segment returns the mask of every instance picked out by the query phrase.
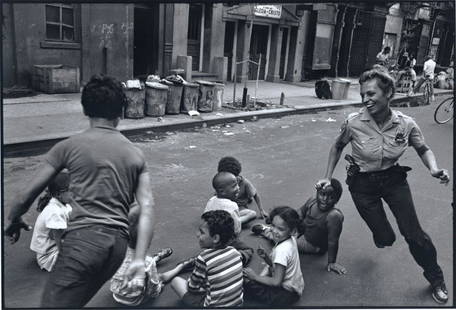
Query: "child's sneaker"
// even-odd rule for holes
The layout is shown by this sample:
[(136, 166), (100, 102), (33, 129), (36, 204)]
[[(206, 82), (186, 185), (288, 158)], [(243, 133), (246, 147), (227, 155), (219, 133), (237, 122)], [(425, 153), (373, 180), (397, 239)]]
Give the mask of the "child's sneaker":
[(442, 304), (446, 303), (448, 300), (448, 292), (446, 288), (446, 286), (444, 282), (441, 283), (433, 287), (432, 292), (432, 296), (437, 303)]
[(169, 257), (173, 252), (173, 249), (171, 248), (165, 248), (163, 249), (162, 249), (157, 253), (154, 255), (156, 259), (156, 264), (165, 258)]
[(253, 225), (251, 228), (251, 231), (256, 235), (260, 235), (266, 230), (267, 226), (263, 224), (260, 223), (260, 224)]

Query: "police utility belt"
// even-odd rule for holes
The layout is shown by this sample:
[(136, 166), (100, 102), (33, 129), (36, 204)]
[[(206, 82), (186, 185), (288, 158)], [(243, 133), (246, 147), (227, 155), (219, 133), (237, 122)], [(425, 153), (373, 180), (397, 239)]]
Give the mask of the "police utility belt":
[(345, 155), (345, 160), (348, 161), (348, 165), (346, 166), (347, 174), (346, 184), (351, 185), (356, 177), (360, 177), (368, 180), (372, 182), (384, 180), (388, 179), (394, 175), (401, 174), (405, 179), (408, 171), (412, 170), (412, 168), (405, 166), (401, 166), (397, 164), (387, 169), (379, 171), (367, 172), (360, 172), (360, 168), (358, 164), (354, 160), (352, 156), (348, 154)]

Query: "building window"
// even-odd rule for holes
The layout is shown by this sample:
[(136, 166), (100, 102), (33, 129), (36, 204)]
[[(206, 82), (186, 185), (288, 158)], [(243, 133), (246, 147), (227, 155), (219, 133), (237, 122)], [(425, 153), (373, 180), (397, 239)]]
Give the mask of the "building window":
[(60, 4), (45, 4), (46, 10), (46, 39), (49, 40), (69, 42), (75, 42), (75, 27), (74, 8), (72, 5)]

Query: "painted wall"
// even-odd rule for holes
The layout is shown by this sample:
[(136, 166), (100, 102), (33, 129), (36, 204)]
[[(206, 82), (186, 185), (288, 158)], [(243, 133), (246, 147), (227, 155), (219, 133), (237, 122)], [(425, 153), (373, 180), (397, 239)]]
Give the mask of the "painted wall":
[(212, 16), (210, 36), (210, 54), (209, 59), (211, 64), (210, 67), (210, 71), (213, 72), (214, 70), (215, 57), (224, 57), (225, 24), (222, 20), (223, 12), (223, 4), (219, 3), (217, 4), (213, 4)]
[(395, 47), (396, 47), (392, 54), (395, 58), (397, 56), (400, 48), (401, 30), (402, 32), (403, 18), (399, 15), (395, 14), (396, 10), (390, 10), (390, 13), (386, 16), (385, 31), (383, 32), (388, 33), (395, 34), (397, 35)]
[(187, 55), (188, 29), (189, 4), (174, 4), (173, 34), (172, 43), (173, 43), (172, 56), (172, 67), (175, 67), (177, 63), (177, 56)]
[[(45, 4), (13, 3), (14, 19), (14, 31), (16, 50), (15, 52), (17, 61), (17, 84), (30, 86), (33, 72), (33, 65), (41, 65), (62, 64), (68, 66), (75, 66), (80, 67), (81, 53), (80, 48), (74, 49), (70, 49), (62, 47), (58, 48), (49, 48), (42, 45), (46, 42), (45, 25)], [(7, 57), (6, 61), (10, 62), (12, 59)], [(10, 65), (5, 62), (5, 67)], [(3, 46), (4, 50), (6, 46)]]
[(121, 80), (129, 79), (133, 77), (133, 40), (134, 4), (113, 4), (81, 4), (81, 15), (83, 50), (82, 79), (84, 83), (94, 74), (104, 73), (115, 77)]
[(2, 34), (2, 87), (9, 87), (13, 86), (16, 82), (16, 77), (15, 73), (16, 69), (13, 35), (13, 29), (14, 22), (11, 9), (12, 11), (13, 4), (7, 4), (3, 3), (2, 6), (3, 13)]

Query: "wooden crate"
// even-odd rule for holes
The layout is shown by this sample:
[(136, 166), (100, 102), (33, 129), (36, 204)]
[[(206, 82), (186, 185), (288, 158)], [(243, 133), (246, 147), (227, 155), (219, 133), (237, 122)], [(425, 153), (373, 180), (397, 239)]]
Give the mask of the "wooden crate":
[(46, 93), (75, 93), (80, 91), (80, 73), (78, 67), (69, 67), (61, 65), (34, 65), (33, 82), (33, 88), (39, 91), (42, 91)]

